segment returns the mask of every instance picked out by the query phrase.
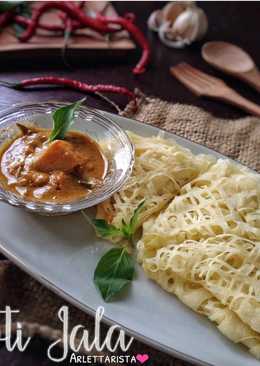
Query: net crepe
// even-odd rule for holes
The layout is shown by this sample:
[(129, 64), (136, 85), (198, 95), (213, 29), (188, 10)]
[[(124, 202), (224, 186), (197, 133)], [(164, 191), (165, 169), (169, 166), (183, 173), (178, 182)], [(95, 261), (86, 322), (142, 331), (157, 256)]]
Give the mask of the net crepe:
[(147, 275), (161, 286), (166, 291), (175, 295), (186, 305), (193, 310), (207, 317), (216, 324), (219, 331), (233, 342), (242, 344), (247, 347), (251, 354), (258, 359), (260, 359), (260, 336), (247, 325), (242, 322), (237, 315), (226, 306), (219, 301), (208, 291), (199, 285), (185, 280), (169, 269), (166, 271), (156, 270), (150, 270), (150, 266), (145, 260), (144, 265), (144, 269)]
[(139, 249), (146, 251), (146, 255), (150, 256), (155, 254), (156, 250), (170, 242), (180, 243), (188, 239), (197, 241), (218, 235), (228, 233), (233, 234), (253, 240), (260, 240), (260, 179), (256, 174), (249, 172), (246, 168), (242, 168), (227, 160), (219, 159), (216, 163), (211, 166), (208, 171), (193, 180), (182, 188), (180, 193), (157, 218), (153, 218), (143, 225), (144, 231), (142, 241), (138, 243)]
[(158, 250), (155, 257), (146, 260), (144, 266), (148, 267), (150, 271), (165, 271), (170, 270), (175, 272), (185, 280), (190, 281), (195, 284), (199, 284), (212, 293), (222, 304), (226, 305), (240, 317), (242, 321), (249, 325), (255, 331), (260, 332), (260, 242), (254, 242), (232, 235), (220, 235), (200, 242), (192, 241), (186, 241), (181, 244), (172, 244)]
[(165, 140), (161, 136), (145, 138), (133, 134), (129, 135), (135, 147), (135, 161), (133, 173), (121, 191), (117, 193), (107, 202), (98, 206), (98, 216), (120, 227), (122, 220), (128, 222), (138, 204), (145, 199), (145, 206), (139, 217), (139, 225), (143, 227), (142, 236), (137, 245), (137, 257), (147, 275), (167, 291), (177, 296), (182, 302), (195, 311), (209, 318), (225, 336), (234, 342), (244, 344), (254, 356), (260, 359), (260, 209), (260, 177), (249, 170), (226, 159), (215, 159), (201, 155), (195, 156), (188, 150), (184, 149), (172, 141)]
[(158, 212), (179, 193), (182, 186), (189, 182), (203, 172), (214, 162), (214, 158), (203, 155), (194, 155), (188, 150), (181, 147), (172, 140), (165, 139), (161, 136), (144, 137), (128, 132), (128, 134), (135, 148), (135, 161), (133, 171), (131, 176), (121, 191), (113, 195), (112, 199), (98, 206), (97, 217), (103, 218), (117, 226), (122, 225), (122, 219), (126, 222), (128, 222), (138, 204), (145, 199), (145, 206), (139, 217), (139, 226), (152, 215)]

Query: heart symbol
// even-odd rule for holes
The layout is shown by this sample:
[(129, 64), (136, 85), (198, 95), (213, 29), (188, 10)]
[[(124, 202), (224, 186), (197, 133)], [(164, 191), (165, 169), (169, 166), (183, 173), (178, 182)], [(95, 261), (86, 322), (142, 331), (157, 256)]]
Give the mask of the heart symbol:
[(149, 358), (149, 355), (147, 354), (137, 354), (136, 359), (142, 364), (146, 362)]

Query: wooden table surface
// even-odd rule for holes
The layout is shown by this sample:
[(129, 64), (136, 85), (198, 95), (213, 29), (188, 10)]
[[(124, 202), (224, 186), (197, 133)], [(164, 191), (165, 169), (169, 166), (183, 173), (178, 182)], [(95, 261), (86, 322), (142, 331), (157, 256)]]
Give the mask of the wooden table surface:
[[(147, 30), (146, 21), (151, 11), (162, 6), (162, 2), (141, 1), (137, 2), (118, 2), (114, 4), (120, 15), (129, 10), (135, 12), (137, 16), (137, 22), (146, 34), (152, 46), (152, 63), (147, 72), (139, 77), (134, 77), (131, 73), (131, 69), (139, 55), (131, 55), (125, 60), (111, 60), (102, 59), (92, 60), (74, 69), (68, 69), (63, 66), (62, 62), (53, 64), (51, 59), (48, 64), (39, 62), (21, 63), (19, 59), (12, 65), (0, 59), (0, 79), (11, 81), (42, 75), (59, 75), (86, 81), (90, 83), (114, 83), (133, 88), (138, 88), (148, 95), (153, 95), (174, 102), (193, 104), (201, 107), (220, 117), (236, 118), (246, 115), (237, 109), (218, 102), (199, 98), (193, 95), (183, 86), (169, 75), (169, 67), (181, 61), (185, 61), (213, 75), (224, 78), (227, 83), (239, 92), (256, 103), (260, 103), (259, 95), (241, 82), (237, 81), (214, 70), (203, 61), (200, 55), (201, 46), (205, 41), (214, 40), (220, 40), (234, 43), (242, 47), (250, 53), (256, 63), (260, 66), (259, 27), (260, 2), (204, 2), (199, 5), (206, 10), (209, 21), (209, 30), (206, 37), (203, 41), (182, 50), (165, 48), (157, 39), (157, 35)], [(66, 91), (62, 89), (45, 90), (30, 92), (21, 92), (0, 88), (0, 108), (13, 103), (30, 101), (44, 101), (52, 99), (59, 100), (74, 100), (83, 95), (73, 91)], [(45, 358), (46, 344), (36, 339), (28, 350), (23, 354), (18, 352), (8, 353), (0, 343), (0, 366), (48, 366), (53, 364)], [(91, 106), (113, 111), (109, 105), (98, 99), (88, 96), (87, 103)], [(113, 97), (122, 109), (126, 102), (125, 98)], [(66, 361), (63, 365), (70, 364)]]

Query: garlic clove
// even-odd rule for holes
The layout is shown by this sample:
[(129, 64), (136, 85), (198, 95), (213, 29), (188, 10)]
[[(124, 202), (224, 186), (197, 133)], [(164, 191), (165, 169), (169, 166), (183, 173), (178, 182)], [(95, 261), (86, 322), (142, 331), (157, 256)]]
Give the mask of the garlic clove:
[(180, 37), (180, 36), (172, 31), (171, 23), (169, 22), (165, 22), (159, 29), (158, 34), (160, 39), (163, 44), (169, 47), (178, 48), (182, 48), (190, 44), (190, 41), (188, 39), (184, 39)]
[(199, 31), (199, 17), (197, 12), (193, 9), (188, 9), (179, 15), (172, 27), (172, 32), (176, 34), (179, 38), (184, 39), (186, 39), (190, 41), (190, 43), (194, 41)]
[(161, 10), (157, 10), (153, 12), (152, 12), (148, 19), (147, 23), (150, 30), (157, 31), (158, 31), (163, 22), (163, 15)]
[(178, 2), (174, 1), (167, 4), (165, 6), (162, 11), (163, 20), (166, 21), (171, 22), (173, 23), (181, 13), (187, 9), (189, 2), (182, 1)]

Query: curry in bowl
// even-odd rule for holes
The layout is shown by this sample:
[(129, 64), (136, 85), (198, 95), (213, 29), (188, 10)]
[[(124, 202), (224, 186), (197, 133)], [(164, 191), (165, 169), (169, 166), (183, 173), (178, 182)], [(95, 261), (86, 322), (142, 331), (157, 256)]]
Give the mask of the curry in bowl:
[(65, 139), (48, 142), (51, 131), (47, 129), (33, 128), (29, 128), (20, 125), (23, 131), (21, 135), (9, 144), (1, 153), (1, 159), (0, 182), (4, 189), (20, 195), (29, 200), (34, 201), (62, 203), (71, 202), (86, 197), (89, 192), (97, 185), (101, 183), (106, 173), (106, 160), (97, 143), (88, 136), (80, 132), (72, 131), (68, 132)]
[(98, 143), (84, 133), (76, 131), (70, 131), (65, 133), (65, 129), (60, 129), (58, 134), (54, 130), (32, 126), (21, 124), (17, 124), (20, 133), (12, 140), (3, 145), (0, 152), (0, 184), (4, 190), (15, 194), (28, 201), (61, 204), (73, 202), (86, 198), (90, 192), (102, 183), (106, 175), (107, 169), (107, 161)]

